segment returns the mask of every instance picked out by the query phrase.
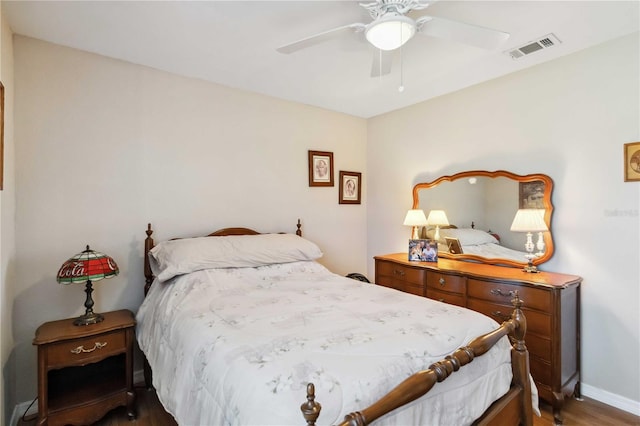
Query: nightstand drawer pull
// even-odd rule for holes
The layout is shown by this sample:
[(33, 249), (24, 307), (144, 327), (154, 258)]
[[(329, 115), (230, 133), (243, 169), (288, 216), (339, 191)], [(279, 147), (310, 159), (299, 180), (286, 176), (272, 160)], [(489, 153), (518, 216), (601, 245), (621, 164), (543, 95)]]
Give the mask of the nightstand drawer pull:
[(446, 283), (445, 279), (441, 277), (439, 280), (439, 284), (443, 287), (444, 287)]
[(506, 297), (513, 297), (515, 294), (516, 293), (512, 290), (506, 293), (502, 291), (502, 290), (498, 288), (499, 289), (491, 289), (490, 292), (493, 295), (501, 296)]
[(74, 354), (87, 353), (93, 352), (97, 349), (101, 349), (106, 346), (107, 346), (107, 342), (99, 343), (101, 342), (95, 342), (95, 344), (93, 348), (89, 349), (85, 349), (84, 346), (79, 346), (74, 349), (71, 349), (70, 352)]

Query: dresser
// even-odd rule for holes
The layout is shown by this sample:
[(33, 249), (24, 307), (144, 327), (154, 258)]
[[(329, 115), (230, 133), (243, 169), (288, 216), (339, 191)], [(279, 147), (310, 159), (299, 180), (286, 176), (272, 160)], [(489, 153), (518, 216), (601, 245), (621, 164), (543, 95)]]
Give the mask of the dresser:
[(407, 253), (397, 253), (375, 257), (375, 284), (384, 286), (447, 303), (464, 307), (480, 312), (501, 322), (509, 318), (513, 309), (510, 300), (516, 290), (523, 302), (523, 310), (527, 319), (527, 330), (525, 341), (530, 353), (530, 367), (540, 398), (552, 404), (556, 422), (562, 423), (561, 410), (565, 396), (575, 395), (580, 397), (580, 286), (582, 279), (577, 276), (547, 272), (527, 273), (519, 269), (439, 258), (438, 262), (409, 262)]

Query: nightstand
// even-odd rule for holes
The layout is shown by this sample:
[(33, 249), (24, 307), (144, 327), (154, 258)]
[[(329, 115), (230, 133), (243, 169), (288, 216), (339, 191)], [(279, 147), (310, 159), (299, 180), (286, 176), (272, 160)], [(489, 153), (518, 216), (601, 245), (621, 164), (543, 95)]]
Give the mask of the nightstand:
[(135, 418), (135, 394), (133, 386), (133, 349), (135, 320), (132, 312), (127, 309), (104, 313), (104, 320), (98, 323), (84, 326), (73, 325), (73, 318), (45, 323), (37, 329), (33, 343), (38, 349), (38, 425), (85, 425), (94, 423), (115, 407), (126, 406), (129, 419)]

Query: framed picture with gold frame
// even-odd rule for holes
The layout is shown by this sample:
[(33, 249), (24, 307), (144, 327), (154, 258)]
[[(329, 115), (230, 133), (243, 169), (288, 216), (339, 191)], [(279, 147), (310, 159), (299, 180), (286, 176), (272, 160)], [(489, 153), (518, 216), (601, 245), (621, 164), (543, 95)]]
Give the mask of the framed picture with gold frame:
[(630, 143), (624, 144), (624, 182), (633, 181), (640, 181), (640, 142), (634, 142)]

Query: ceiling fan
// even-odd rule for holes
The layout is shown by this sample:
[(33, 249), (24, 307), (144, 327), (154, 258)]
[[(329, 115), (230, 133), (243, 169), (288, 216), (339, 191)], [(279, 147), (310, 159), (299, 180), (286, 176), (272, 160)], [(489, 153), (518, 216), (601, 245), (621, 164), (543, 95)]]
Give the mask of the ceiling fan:
[(370, 3), (359, 3), (362, 7), (368, 10), (373, 20), (369, 23), (353, 23), (325, 31), (277, 48), (278, 52), (288, 54), (323, 42), (347, 33), (357, 33), (364, 32), (366, 39), (379, 50), (374, 56), (372, 71), (372, 76), (378, 76), (388, 74), (391, 68), (391, 52), (403, 45), (416, 34), (431, 36), (451, 40), (485, 49), (492, 50), (508, 39), (510, 35), (505, 32), (437, 17), (425, 15), (414, 20), (405, 14), (414, 10), (423, 10), (438, 0), (378, 0)]

